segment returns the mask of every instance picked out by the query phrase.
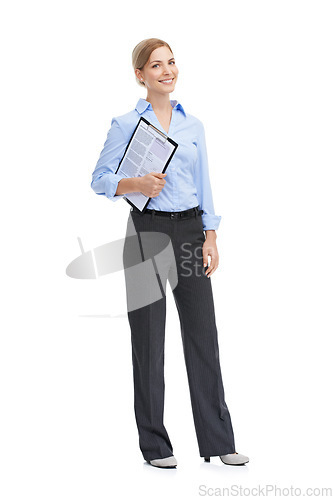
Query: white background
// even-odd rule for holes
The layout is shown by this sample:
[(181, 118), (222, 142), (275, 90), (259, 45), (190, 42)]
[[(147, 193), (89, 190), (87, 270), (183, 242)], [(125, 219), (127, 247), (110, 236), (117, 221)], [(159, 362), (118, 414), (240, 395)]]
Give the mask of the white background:
[[(39, 1), (3, 3), (1, 10), (1, 217), (2, 221), (1, 406), (1, 495), (3, 499), (103, 499), (137, 496), (162, 499), (199, 497), (199, 484), (209, 488), (275, 486), (282, 488), (333, 487), (331, 479), (332, 433), (331, 368), (333, 248), (332, 229), (332, 100), (332, 1), (275, 1), (183, 2)], [(250, 456), (250, 463), (241, 467), (226, 466), (216, 457), (207, 465), (199, 455), (192, 415), (176, 305), (168, 287), (165, 357), (165, 423), (179, 464), (177, 470), (161, 470), (146, 464), (140, 451), (134, 414), (130, 330), (126, 314), (125, 283), (122, 271), (96, 280), (74, 280), (65, 275), (66, 266), (80, 254), (78, 235), (86, 251), (125, 235), (129, 206), (123, 199), (114, 203), (90, 189), (91, 178), (113, 117), (130, 111), (147, 92), (136, 84), (130, 56), (137, 43), (147, 37), (158, 37), (170, 43), (180, 75), (171, 99), (177, 99), (187, 111), (204, 121), (215, 210), (222, 218), (217, 240), (221, 264), (212, 277), (225, 394), (233, 422), (237, 452)]]

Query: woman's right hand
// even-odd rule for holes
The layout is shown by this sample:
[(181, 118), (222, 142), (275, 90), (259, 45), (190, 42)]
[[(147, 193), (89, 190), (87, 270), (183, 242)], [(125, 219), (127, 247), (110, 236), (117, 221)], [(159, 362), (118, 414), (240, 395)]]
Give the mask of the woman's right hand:
[(138, 178), (139, 184), (139, 189), (144, 195), (148, 197), (153, 198), (159, 195), (164, 186), (166, 182), (164, 178), (167, 174), (165, 173), (151, 172)]

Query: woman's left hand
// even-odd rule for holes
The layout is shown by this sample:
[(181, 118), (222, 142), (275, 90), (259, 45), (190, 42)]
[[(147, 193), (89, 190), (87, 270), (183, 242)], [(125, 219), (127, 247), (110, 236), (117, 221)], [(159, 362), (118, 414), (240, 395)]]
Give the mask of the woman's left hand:
[(216, 239), (216, 235), (215, 231), (206, 231), (206, 239), (202, 247), (203, 264), (205, 268), (208, 264), (208, 256), (212, 257), (211, 258), (209, 268), (205, 272), (206, 277), (210, 277), (214, 273), (217, 268), (219, 264), (219, 256), (217, 248)]

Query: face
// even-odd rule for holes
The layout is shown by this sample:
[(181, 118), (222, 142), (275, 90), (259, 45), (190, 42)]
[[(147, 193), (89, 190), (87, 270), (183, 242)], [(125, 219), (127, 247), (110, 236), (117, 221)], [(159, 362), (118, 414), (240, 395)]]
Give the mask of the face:
[(135, 70), (136, 73), (139, 79), (143, 78), (148, 92), (155, 92), (161, 94), (171, 93), (174, 90), (178, 75), (178, 69), (176, 66), (175, 60), (171, 51), (165, 45), (154, 50), (151, 54), (149, 59), (142, 70)]

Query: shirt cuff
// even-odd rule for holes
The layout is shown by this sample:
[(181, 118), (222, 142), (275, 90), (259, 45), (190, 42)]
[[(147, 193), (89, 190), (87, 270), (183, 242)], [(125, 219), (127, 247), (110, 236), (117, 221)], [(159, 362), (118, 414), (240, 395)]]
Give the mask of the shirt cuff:
[(217, 230), (219, 227), (221, 220), (222, 217), (217, 215), (206, 214), (202, 214), (203, 230)]
[(117, 174), (113, 174), (109, 176), (107, 176), (106, 183), (106, 190), (105, 188), (106, 197), (112, 201), (115, 202), (124, 197), (126, 193), (119, 195), (114, 194), (116, 193), (119, 181), (125, 177), (121, 175)]

